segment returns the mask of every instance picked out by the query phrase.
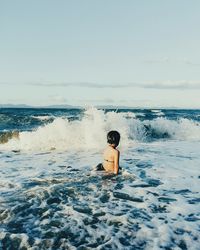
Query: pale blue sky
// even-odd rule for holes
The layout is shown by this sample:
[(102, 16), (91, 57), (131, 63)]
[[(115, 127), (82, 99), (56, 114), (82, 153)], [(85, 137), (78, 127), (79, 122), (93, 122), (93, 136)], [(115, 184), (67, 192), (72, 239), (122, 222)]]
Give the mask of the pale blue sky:
[(169, 0), (165, 1), (157, 0), (44, 0), (0, 0), (0, 104), (7, 103), (17, 104), (22, 103), (35, 105), (62, 104), (86, 105), (91, 104), (105, 104), (139, 106), (151, 107), (152, 106), (200, 107), (200, 32), (199, 28), (200, 22), (200, 0)]

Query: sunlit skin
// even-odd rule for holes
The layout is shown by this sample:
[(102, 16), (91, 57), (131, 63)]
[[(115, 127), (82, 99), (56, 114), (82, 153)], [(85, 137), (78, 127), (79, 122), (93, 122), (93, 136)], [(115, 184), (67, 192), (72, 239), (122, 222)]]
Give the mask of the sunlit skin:
[(109, 144), (105, 150), (104, 149), (103, 157), (104, 161), (103, 162), (103, 166), (106, 171), (109, 172), (116, 174), (118, 174), (119, 170), (119, 163), (120, 153), (118, 149), (116, 148), (115, 144)]

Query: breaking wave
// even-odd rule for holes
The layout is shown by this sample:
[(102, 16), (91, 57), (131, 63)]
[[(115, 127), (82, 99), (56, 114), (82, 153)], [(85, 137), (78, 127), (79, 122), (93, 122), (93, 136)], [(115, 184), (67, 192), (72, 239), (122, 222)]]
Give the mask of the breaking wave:
[(142, 120), (137, 119), (134, 113), (117, 113), (113, 111), (107, 112), (107, 113), (102, 110), (98, 110), (94, 108), (89, 108), (84, 113), (82, 119), (78, 120), (69, 120), (68, 118), (64, 117), (55, 118), (52, 122), (38, 127), (32, 131), (25, 131), (19, 132), (15, 131), (7, 132), (1, 132), (0, 137), (0, 150), (31, 150), (35, 151), (56, 149), (61, 150), (76, 149), (74, 150), (100, 149), (104, 147), (106, 143), (106, 135), (109, 130), (118, 130), (121, 134), (121, 147), (125, 147), (131, 144), (139, 141), (148, 142), (161, 139), (166, 140), (172, 139), (177, 140), (200, 140), (200, 123), (186, 118), (182, 118), (174, 120), (171, 120), (164, 117), (158, 117), (152, 120)]

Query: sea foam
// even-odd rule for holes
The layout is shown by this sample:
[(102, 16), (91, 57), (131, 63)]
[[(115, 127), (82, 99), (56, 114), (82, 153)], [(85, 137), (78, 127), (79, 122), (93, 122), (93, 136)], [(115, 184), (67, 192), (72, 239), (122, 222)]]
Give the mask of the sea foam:
[(77, 150), (98, 149), (102, 149), (106, 143), (106, 135), (109, 130), (118, 130), (121, 135), (121, 148), (128, 147), (138, 142), (152, 141), (160, 139), (175, 140), (193, 140), (200, 141), (200, 124), (198, 121), (190, 120), (186, 118), (182, 118), (174, 120), (171, 120), (164, 117), (158, 117), (152, 120), (140, 120), (132, 113), (118, 113), (113, 111), (107, 112), (93, 108), (85, 110), (85, 111), (81, 119), (74, 120), (70, 121), (67, 117), (60, 117), (56, 118), (50, 123), (38, 127), (32, 131), (24, 131), (20, 132), (18, 137), (14, 136), (6, 143), (0, 145), (0, 150), (23, 150), (42, 151), (55, 149), (60, 150), (68, 150), (73, 149)]

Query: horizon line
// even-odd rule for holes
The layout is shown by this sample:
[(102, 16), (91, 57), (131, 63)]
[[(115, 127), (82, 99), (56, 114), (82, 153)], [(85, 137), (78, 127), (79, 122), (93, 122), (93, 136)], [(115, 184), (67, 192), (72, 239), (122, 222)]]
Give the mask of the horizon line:
[(128, 109), (195, 109), (200, 110), (200, 107), (196, 107), (180, 106), (145, 106), (147, 105), (141, 106), (122, 105), (114, 105), (104, 104), (100, 105), (96, 104), (96, 105), (89, 104), (81, 105), (63, 104), (56, 104), (42, 105), (38, 105), (20, 104), (12, 104), (6, 103), (8, 104), (0, 104), (0, 108), (25, 108), (29, 109), (34, 108), (50, 108), (54, 109), (65, 108), (65, 109), (70, 108), (68, 109), (73, 108), (84, 109), (89, 107), (110, 109), (114, 108), (123, 109), (127, 108)]

